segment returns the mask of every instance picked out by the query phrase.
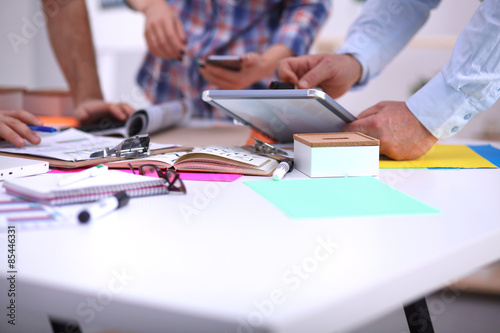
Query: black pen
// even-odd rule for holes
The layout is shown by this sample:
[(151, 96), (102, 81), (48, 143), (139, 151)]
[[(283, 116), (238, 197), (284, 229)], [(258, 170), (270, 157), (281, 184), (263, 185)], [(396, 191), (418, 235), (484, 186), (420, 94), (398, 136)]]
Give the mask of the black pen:
[(87, 207), (78, 214), (78, 218), (81, 223), (85, 223), (91, 220), (94, 220), (107, 214), (114, 210), (124, 206), (128, 203), (129, 197), (126, 193), (122, 191), (117, 193), (112, 196), (104, 198), (96, 203)]

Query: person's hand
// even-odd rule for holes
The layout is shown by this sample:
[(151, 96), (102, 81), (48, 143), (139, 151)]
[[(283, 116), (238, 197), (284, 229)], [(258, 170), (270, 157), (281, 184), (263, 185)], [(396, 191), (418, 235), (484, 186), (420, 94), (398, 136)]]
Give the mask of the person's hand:
[(341, 96), (360, 80), (362, 69), (358, 61), (350, 55), (344, 54), (318, 54), (316, 55), (307, 55), (298, 57), (288, 58), (281, 61), (278, 68), (278, 74), (282, 82), (293, 84), (300, 89), (308, 89), (316, 87), (322, 88), (327, 94), (333, 98), (337, 98)]
[(42, 126), (43, 122), (31, 113), (23, 110), (14, 110), (10, 111), (0, 111), (0, 137), (20, 147), (25, 145), (26, 140), (33, 144), (39, 144), (41, 140), (36, 134), (27, 127), (27, 125)]
[(383, 101), (377, 104), (364, 111), (359, 115), (357, 120), (344, 126), (343, 131), (352, 132), (360, 132), (380, 140), (380, 153), (390, 158), (397, 160), (410, 160), (415, 159), (425, 154), (437, 141), (437, 140), (419, 121), (411, 112), (404, 102)]
[(242, 56), (241, 69), (240, 71), (236, 71), (208, 64), (204, 60), (199, 60), (199, 71), (205, 80), (221, 89), (230, 89), (235, 90), (244, 89), (259, 81), (263, 78), (271, 74), (277, 65), (267, 60), (265, 56), (254, 52), (250, 52)]
[(145, 15), (146, 20), (145, 27), (145, 37), (148, 49), (155, 56), (168, 60), (177, 59), (181, 59), (185, 51), (186, 41), (186, 37), (183, 26), (181, 21), (172, 10), (165, 0), (150, 0), (142, 10)]
[(109, 103), (102, 100), (96, 99), (92, 99), (84, 101), (78, 104), (75, 111), (75, 117), (81, 125), (86, 125), (94, 123), (100, 119), (107, 117), (110, 117), (119, 121), (125, 121), (135, 110), (131, 106), (126, 103)]

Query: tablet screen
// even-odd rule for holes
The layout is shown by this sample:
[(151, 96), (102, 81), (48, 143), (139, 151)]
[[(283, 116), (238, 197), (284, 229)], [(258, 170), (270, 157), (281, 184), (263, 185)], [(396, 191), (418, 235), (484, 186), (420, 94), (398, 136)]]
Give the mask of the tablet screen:
[[(345, 123), (357, 119), (336, 103), (311, 94), (309, 90), (289, 90), (287, 94), (282, 90), (275, 90), (255, 91), (251, 94), (245, 91), (228, 91), (224, 94), (219, 91), (207, 91), (204, 95), (204, 100), (228, 113), (237, 119), (255, 128), (278, 142), (292, 142), (294, 133), (308, 133), (339, 132)], [(243, 98), (241, 94), (248, 95)]]

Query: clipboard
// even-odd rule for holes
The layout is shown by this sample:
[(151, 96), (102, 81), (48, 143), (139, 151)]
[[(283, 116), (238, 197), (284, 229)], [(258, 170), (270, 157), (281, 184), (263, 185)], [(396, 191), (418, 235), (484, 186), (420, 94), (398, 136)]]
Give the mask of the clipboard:
[[(38, 145), (34, 145), (28, 144), (24, 147), (16, 147), (11, 144), (4, 142), (0, 147), (0, 155), (15, 157), (21, 157), (29, 159), (45, 161), (49, 162), (49, 167), (66, 168), (74, 168), (87, 167), (105, 163), (139, 157), (136, 153), (144, 153), (144, 147), (139, 147), (128, 144), (135, 141), (145, 143), (146, 141), (103, 137), (96, 136), (73, 129), (69, 129), (65, 131), (42, 137), (42, 142)], [(147, 155), (154, 155), (174, 151), (181, 151), (190, 150), (192, 147), (184, 147), (176, 145), (167, 145), (149, 144), (149, 137), (146, 144), (148, 144)], [(100, 152), (106, 152), (99, 155), (93, 155), (98, 158), (92, 158), (91, 153)]]
[[(87, 160), (75, 161), (66, 161), (57, 159), (31, 155), (27, 154), (19, 154), (0, 152), (0, 156), (19, 157), (33, 160), (44, 161), (49, 162), (49, 167), (58, 168), (72, 169), (95, 166), (95, 165), (118, 161), (126, 160), (129, 158), (123, 157), (107, 157), (91, 159)], [(151, 151), (150, 157), (152, 156), (169, 152), (186, 151), (192, 150), (192, 147), (175, 147), (171, 148), (158, 149)]]

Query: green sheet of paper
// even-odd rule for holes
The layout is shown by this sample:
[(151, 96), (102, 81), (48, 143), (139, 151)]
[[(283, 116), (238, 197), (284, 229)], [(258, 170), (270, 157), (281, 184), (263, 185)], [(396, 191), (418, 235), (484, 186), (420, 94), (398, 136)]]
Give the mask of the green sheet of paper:
[(409, 161), (380, 160), (379, 167), (382, 168), (497, 168), (495, 165), (477, 153), (472, 149), (465, 145), (435, 145), (425, 155), (415, 160)]
[(333, 178), (299, 179), (275, 181), (245, 181), (244, 183), (276, 206), (286, 214), (293, 218), (349, 217), (370, 216), (428, 214), (439, 213), (440, 211), (397, 190), (372, 177), (347, 177), (343, 178)]

